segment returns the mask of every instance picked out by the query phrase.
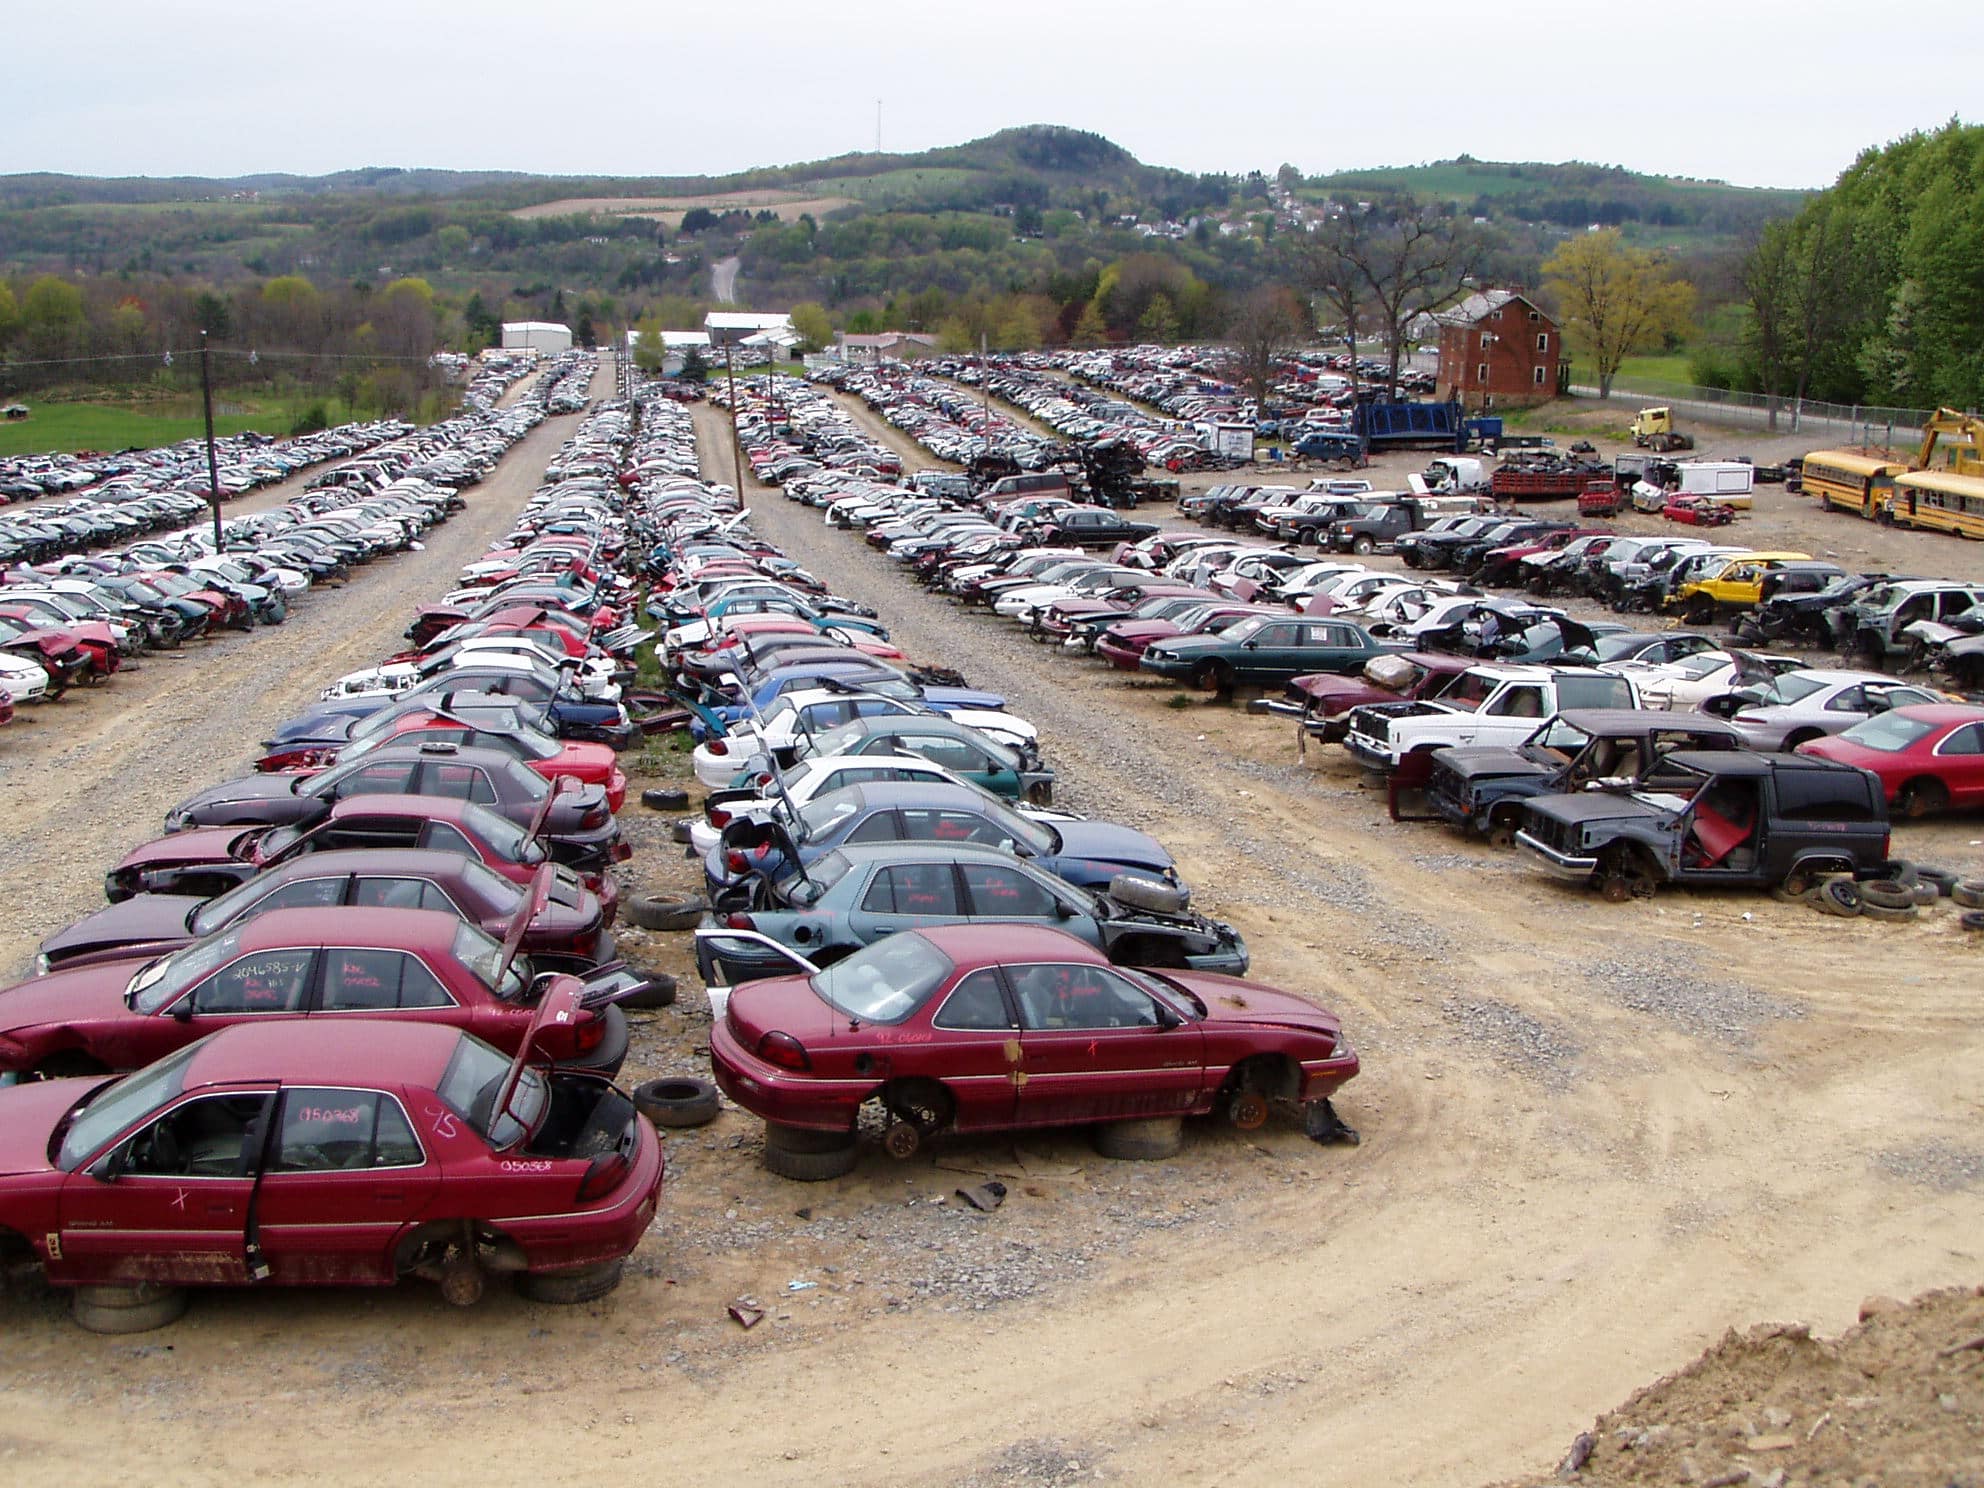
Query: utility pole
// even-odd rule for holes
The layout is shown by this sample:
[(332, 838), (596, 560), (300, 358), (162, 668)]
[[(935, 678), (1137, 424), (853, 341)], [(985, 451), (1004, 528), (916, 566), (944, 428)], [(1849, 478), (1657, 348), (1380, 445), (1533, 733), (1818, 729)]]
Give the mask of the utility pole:
[(737, 424), (738, 410), (733, 357), (733, 343), (726, 338), (725, 347), (726, 378), (729, 390), (730, 415), (732, 423), (733, 475), (734, 489), (741, 503), (744, 494), (741, 473), (741, 444)]
[(207, 330), (200, 331), (200, 363), (204, 413), (206, 450), (210, 479), (210, 503), (213, 527), (214, 553), (217, 558), (222, 553), (221, 498), (218, 483), (209, 351)]

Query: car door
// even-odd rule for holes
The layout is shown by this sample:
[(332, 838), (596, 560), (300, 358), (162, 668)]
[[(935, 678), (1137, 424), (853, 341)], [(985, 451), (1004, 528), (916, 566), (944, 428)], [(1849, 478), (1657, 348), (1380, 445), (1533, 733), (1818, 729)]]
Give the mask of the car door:
[(248, 952), (196, 983), (154, 1017), (120, 1020), (114, 1042), (106, 1041), (101, 1047), (102, 1056), (116, 1067), (139, 1067), (186, 1043), (232, 1025), (270, 1017), (300, 1016), (310, 1004), (318, 955), (312, 948), (284, 948)]
[(968, 860), (958, 866), (965, 893), (964, 912), (973, 921), (1032, 922), (1060, 927), (1064, 920), (1057, 897), (1019, 866)]
[(937, 732), (903, 732), (890, 741), (892, 746), (940, 765), (988, 792), (1012, 798), (1017, 796), (1019, 784), (1016, 772), (1001, 768), (987, 751), (974, 745), (968, 740)]
[(1237, 649), (1233, 661), (1236, 678), (1249, 681), (1280, 676), (1305, 669), (1300, 659), (1304, 638), (1304, 626), (1299, 622), (1291, 620), (1273, 622), (1265, 625)]
[(1984, 724), (1970, 724), (1956, 730), (1944, 738), (1935, 748), (1936, 774), (1948, 788), (1953, 806), (1972, 806), (1984, 800)]
[(278, 1284), (388, 1284), (396, 1279), (393, 1249), (403, 1226), (424, 1210), (440, 1183), (439, 1167), (427, 1155), (397, 1094), (379, 1089), (294, 1087), (281, 1092), (268, 1159), (254, 1203), (255, 1241)]
[(858, 942), (864, 945), (898, 930), (958, 922), (964, 918), (953, 865), (943, 861), (876, 866), (848, 920)]
[(417, 761), (389, 761), (366, 763), (342, 779), (337, 785), (335, 799), (340, 800), (367, 794), (401, 795), (411, 793)]
[(66, 1178), (59, 1201), (60, 1274), (78, 1281), (186, 1285), (235, 1285), (249, 1281), (246, 1247), (255, 1169), (273, 1096), (272, 1087), (197, 1094), (172, 1104)]
[(1018, 1120), (1021, 1125), (1047, 1125), (1160, 1116), (1190, 1111), (1199, 1100), (1206, 1076), (1201, 1033), (1127, 978), (1110, 968), (1082, 963), (1026, 963), (1003, 968), (1020, 1016), (1024, 1080), (1019, 1089)]
[(974, 970), (958, 980), (932, 1015), (933, 1046), (925, 1052), (955, 1101), (954, 1125), (961, 1130), (1010, 1128), (1015, 1122), (1019, 1095), (1025, 1076), (1019, 1018), (997, 967)]

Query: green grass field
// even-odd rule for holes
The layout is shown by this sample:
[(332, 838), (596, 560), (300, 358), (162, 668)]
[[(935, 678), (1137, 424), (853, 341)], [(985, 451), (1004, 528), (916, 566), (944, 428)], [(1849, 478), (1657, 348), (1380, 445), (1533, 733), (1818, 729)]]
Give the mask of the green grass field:
[(1622, 362), (1618, 376), (1622, 378), (1642, 379), (1663, 383), (1686, 384), (1691, 383), (1689, 354), (1682, 352), (1662, 355), (1647, 355), (1628, 357)]
[[(26, 399), (32, 411), (29, 419), (0, 421), (0, 456), (79, 451), (111, 451), (132, 447), (156, 447), (203, 434), (205, 426), (196, 402), (190, 411), (145, 411), (93, 403), (37, 404)], [(298, 408), (286, 402), (271, 402), (248, 414), (215, 416), (215, 433), (221, 435), (253, 431), (285, 435), (297, 421)], [(337, 412), (332, 410), (332, 423), (338, 422)]]

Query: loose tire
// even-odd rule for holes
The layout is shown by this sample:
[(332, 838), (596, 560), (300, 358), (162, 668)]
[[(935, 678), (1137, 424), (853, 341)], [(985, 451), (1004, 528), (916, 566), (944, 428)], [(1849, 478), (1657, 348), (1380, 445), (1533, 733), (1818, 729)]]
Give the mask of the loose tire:
[(647, 1082), (637, 1087), (633, 1094), (635, 1107), (657, 1127), (688, 1128), (703, 1126), (714, 1120), (721, 1111), (721, 1098), (717, 1087), (709, 1081), (687, 1077), (666, 1077)]
[(1953, 885), (1950, 896), (1955, 904), (1966, 909), (1984, 909), (1984, 880), (1970, 879), (1959, 881)]
[(1919, 917), (1919, 911), (1911, 900), (1906, 906), (1898, 906), (1879, 904), (1863, 898), (1861, 912), (1862, 917), (1874, 920), (1892, 922), (1913, 921)]
[(1864, 909), (1874, 907), (1889, 909), (1912, 909), (1914, 905), (1911, 887), (1891, 879), (1876, 879), (1859, 884), (1858, 888)]
[(1125, 906), (1161, 914), (1176, 914), (1184, 912), (1190, 902), (1190, 890), (1148, 874), (1124, 872), (1116, 875), (1110, 880), (1107, 890), (1109, 896)]
[(149, 1331), (165, 1326), (183, 1316), (188, 1304), (188, 1294), (185, 1288), (143, 1283), (131, 1286), (93, 1285), (77, 1287), (72, 1298), (72, 1318), (82, 1329), (101, 1334), (126, 1334)]
[(696, 928), (710, 907), (708, 900), (700, 896), (676, 900), (647, 895), (635, 895), (626, 900), (622, 911), (633, 926), (654, 931), (680, 931)]
[(1844, 918), (1857, 917), (1862, 911), (1862, 901), (1856, 884), (1849, 878), (1833, 878), (1822, 885), (1811, 897), (1812, 906), (1821, 913)]
[(616, 1259), (571, 1271), (519, 1274), (516, 1280), (517, 1289), (527, 1300), (554, 1305), (576, 1305), (603, 1297), (617, 1288), (623, 1278), (624, 1260)]
[(1094, 1133), (1094, 1145), (1100, 1155), (1116, 1160), (1143, 1161), (1160, 1160), (1175, 1156), (1182, 1144), (1182, 1119), (1176, 1116), (1113, 1122), (1098, 1126)]
[(798, 1150), (783, 1144), (774, 1134), (790, 1137), (795, 1129), (775, 1127), (768, 1123), (763, 1161), (767, 1170), (778, 1176), (801, 1182), (818, 1182), (840, 1177), (853, 1170), (858, 1161), (859, 1149), (852, 1133), (830, 1133), (804, 1132), (805, 1137), (812, 1139), (830, 1139), (834, 1145), (817, 1146), (814, 1150)]
[(675, 811), (685, 809), (689, 803), (689, 793), (683, 788), (652, 788), (643, 791), (641, 796), (642, 804), (657, 811)]
[(1942, 898), (1950, 896), (1958, 880), (1956, 875), (1948, 870), (1926, 866), (1919, 866), (1916, 871), (1921, 882), (1934, 885)]
[(1984, 910), (1969, 910), (1959, 916), (1959, 925), (1965, 931), (1975, 933), (1984, 931)]
[(665, 972), (642, 969), (637, 972), (651, 983), (644, 991), (620, 999), (616, 1005), (628, 1010), (655, 1010), (671, 1006), (677, 1001), (678, 981), (674, 976)]
[(1926, 880), (1922, 880), (1911, 886), (1909, 891), (1914, 903), (1919, 909), (1933, 906), (1941, 897), (1941, 891), (1937, 885)]

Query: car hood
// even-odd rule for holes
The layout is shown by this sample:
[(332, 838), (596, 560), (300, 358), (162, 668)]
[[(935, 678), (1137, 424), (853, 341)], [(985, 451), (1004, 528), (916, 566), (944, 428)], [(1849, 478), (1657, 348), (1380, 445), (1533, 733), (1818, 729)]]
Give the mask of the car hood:
[(1671, 812), (1633, 795), (1609, 792), (1590, 791), (1550, 796), (1531, 801), (1530, 810), (1565, 823), (1580, 824), (1591, 821), (1637, 819), (1655, 821), (1667, 818)]
[(1151, 977), (1192, 992), (1207, 1006), (1210, 1022), (1283, 1027), (1325, 1035), (1334, 1041), (1342, 1036), (1340, 1018), (1289, 992), (1245, 979), (1211, 973), (1166, 970), (1144, 972)]
[(1448, 747), (1434, 751), (1434, 762), (1467, 780), (1489, 777), (1542, 776), (1554, 773), (1562, 764), (1549, 765), (1527, 758), (1519, 752), (1505, 747), (1474, 746), (1470, 747)]
[(295, 798), (305, 777), (286, 774), (258, 774), (225, 781), (195, 794), (184, 801), (180, 809), (189, 814), (210, 807), (257, 801), (288, 800)]
[(1174, 865), (1171, 855), (1154, 839), (1141, 831), (1112, 823), (1081, 820), (1051, 822), (1062, 841), (1060, 859), (1083, 859), (1121, 864), (1127, 866), (1169, 869)]
[(132, 850), (117, 866), (121, 868), (145, 867), (158, 864), (173, 864), (193, 862), (225, 862), (235, 856), (235, 845), (240, 839), (262, 829), (231, 827), (198, 828), (164, 836)]
[(103, 1076), (31, 1082), (0, 1090), (0, 1176), (20, 1176), (52, 1172), (48, 1149), (52, 1128), (83, 1095), (103, 1081)]
[(143, 894), (93, 912), (43, 941), (41, 951), (55, 959), (99, 951), (112, 946), (140, 944), (158, 941), (184, 941), (191, 938), (188, 922), (201, 901), (185, 896)]
[(33, 1028), (135, 1016), (124, 1003), (123, 994), (133, 974), (153, 957), (141, 956), (51, 972), (0, 991), (0, 1034)]
[(1121, 622), (1108, 627), (1108, 634), (1122, 641), (1151, 641), (1180, 634), (1180, 627), (1173, 622), (1161, 620), (1145, 620), (1132, 622)]
[(1005, 708), (1007, 700), (1003, 695), (968, 688), (936, 686), (923, 688), (923, 698), (929, 705), (946, 709), (961, 708), (989, 711), (1000, 711)]

